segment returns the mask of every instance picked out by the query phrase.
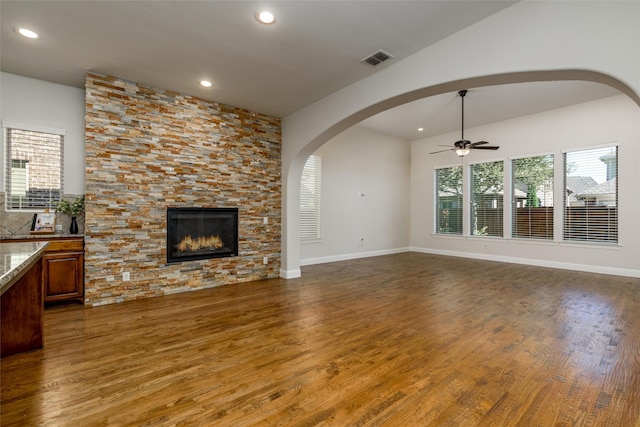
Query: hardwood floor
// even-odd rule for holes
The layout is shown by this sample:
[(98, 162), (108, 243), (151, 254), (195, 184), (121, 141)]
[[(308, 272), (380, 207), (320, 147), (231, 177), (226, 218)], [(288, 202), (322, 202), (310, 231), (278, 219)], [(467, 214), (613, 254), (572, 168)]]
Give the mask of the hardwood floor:
[(640, 426), (640, 279), (410, 253), (304, 267), (301, 279), (253, 282), (96, 308), (69, 305), (45, 310), (44, 349), (1, 359), (1, 426), (211, 426), (290, 426)]

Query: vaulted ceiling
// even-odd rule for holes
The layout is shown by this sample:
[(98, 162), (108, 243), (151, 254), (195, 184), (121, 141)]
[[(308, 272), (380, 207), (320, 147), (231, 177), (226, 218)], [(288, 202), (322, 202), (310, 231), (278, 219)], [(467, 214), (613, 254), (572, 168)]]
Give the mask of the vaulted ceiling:
[[(283, 117), (340, 89), (381, 70), (426, 47), (511, 5), (514, 1), (269, 1), (22, 1), (2, 0), (0, 4), (1, 28), (0, 67), (5, 72), (81, 88), (84, 84), (85, 71), (90, 70), (279, 117)], [(513, 87), (479, 88), (468, 95), (468, 125), (472, 126), (613, 95), (616, 91), (605, 86), (582, 82), (524, 84)], [(407, 104), (366, 120), (363, 124), (375, 130), (409, 140), (451, 131), (459, 127), (459, 100), (455, 92)], [(394, 57), (374, 67), (361, 61), (379, 50), (387, 52)], [(266, 8), (275, 13), (276, 21), (269, 25), (259, 24), (255, 14)], [(25, 26), (39, 33), (40, 39), (30, 40), (19, 36), (14, 29)], [(213, 87), (205, 88), (198, 83), (204, 79), (211, 81)]]

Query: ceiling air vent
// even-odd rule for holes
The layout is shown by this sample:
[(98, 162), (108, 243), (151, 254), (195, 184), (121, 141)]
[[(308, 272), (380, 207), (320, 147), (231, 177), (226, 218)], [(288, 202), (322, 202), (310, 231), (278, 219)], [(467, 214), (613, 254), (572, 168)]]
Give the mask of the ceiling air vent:
[(361, 62), (364, 62), (374, 66), (379, 64), (389, 59), (393, 58), (394, 57), (390, 54), (382, 50), (378, 50), (378, 51), (363, 59)]

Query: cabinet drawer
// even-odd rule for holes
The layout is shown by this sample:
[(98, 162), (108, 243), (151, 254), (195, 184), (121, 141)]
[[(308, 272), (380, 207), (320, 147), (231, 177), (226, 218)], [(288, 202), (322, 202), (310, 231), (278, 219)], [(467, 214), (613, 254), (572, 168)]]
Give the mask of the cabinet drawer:
[(45, 250), (45, 252), (73, 251), (74, 252), (79, 251), (83, 251), (83, 240), (53, 240), (49, 241), (49, 244)]

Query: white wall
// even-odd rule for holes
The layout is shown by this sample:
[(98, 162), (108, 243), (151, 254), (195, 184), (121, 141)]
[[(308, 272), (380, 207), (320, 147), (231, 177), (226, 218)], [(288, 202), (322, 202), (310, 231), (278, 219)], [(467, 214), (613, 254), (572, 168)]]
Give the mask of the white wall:
[[(562, 150), (584, 148), (611, 143), (619, 143), (619, 245), (573, 244), (558, 242), (525, 242), (521, 239), (434, 236), (434, 168), (460, 164), (460, 160), (451, 152), (429, 155), (440, 144), (451, 144), (459, 138), (458, 132), (411, 142), (412, 171), (411, 178), (411, 247), (416, 251), (572, 269), (640, 277), (640, 167), (640, 108), (626, 96), (622, 95), (601, 100), (466, 130), (465, 137), (471, 140), (486, 140), (501, 147), (498, 151), (473, 151), (464, 158), (465, 166), (470, 162), (501, 160), (507, 161), (513, 156), (553, 153), (557, 161), (562, 159)], [(561, 195), (556, 198), (555, 221), (561, 221)], [(562, 166), (556, 168), (556, 175), (562, 174)]]
[[(64, 150), (64, 193), (69, 194), (84, 194), (85, 172), (85, 90), (2, 72), (0, 76), (0, 118), (2, 122), (18, 124), (47, 129), (59, 129), (66, 130)], [(4, 160), (0, 164), (0, 187), (4, 192)], [(4, 135), (0, 144), (3, 160), (5, 155)]]
[(640, 2), (634, 1), (521, 1), (409, 57), (395, 63), (284, 118), (282, 130), (283, 141), (282, 160), (283, 193), (282, 230), (282, 262), (281, 277), (291, 278), (300, 276), (300, 248), (298, 228), (300, 178), (305, 159), (314, 151), (336, 135), (362, 120), (379, 112), (413, 100), (442, 93), (491, 85), (542, 80), (586, 80), (604, 83), (617, 88), (640, 106)]
[(317, 151), (322, 158), (321, 205), (321, 240), (301, 244), (302, 265), (406, 251), (409, 246), (409, 198), (410, 148), (408, 142), (372, 131), (360, 126), (354, 126), (331, 140)]

